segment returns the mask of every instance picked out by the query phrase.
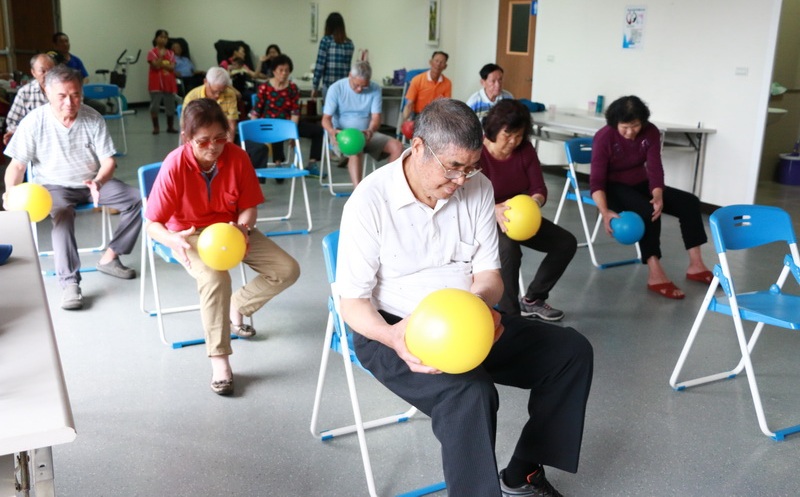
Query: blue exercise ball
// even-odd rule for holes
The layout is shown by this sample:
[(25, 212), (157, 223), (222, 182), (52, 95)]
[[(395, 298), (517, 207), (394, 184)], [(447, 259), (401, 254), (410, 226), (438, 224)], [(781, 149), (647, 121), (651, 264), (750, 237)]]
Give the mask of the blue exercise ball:
[(0, 244), (0, 265), (3, 265), (7, 261), (11, 254), (13, 249), (12, 245), (8, 244)]
[(639, 215), (631, 211), (624, 211), (618, 214), (621, 217), (612, 219), (610, 224), (612, 229), (614, 238), (619, 242), (626, 245), (634, 244), (641, 240), (645, 230), (645, 226), (643, 221)]

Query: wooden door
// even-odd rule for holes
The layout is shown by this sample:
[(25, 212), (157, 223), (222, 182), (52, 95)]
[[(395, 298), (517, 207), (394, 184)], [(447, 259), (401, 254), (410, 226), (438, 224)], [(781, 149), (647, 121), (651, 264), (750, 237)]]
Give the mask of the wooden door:
[(504, 70), (504, 89), (509, 91), (517, 98), (525, 98), (530, 99), (532, 91), (534, 42), (535, 38), (536, 16), (531, 15), (531, 2), (519, 0), (499, 0), (499, 13), (496, 61)]
[(18, 70), (29, 75), (31, 57), (37, 53), (52, 50), (52, 34), (57, 31), (57, 0), (0, 0), (0, 48), (5, 49), (0, 52), (0, 72), (8, 72), (12, 70)]

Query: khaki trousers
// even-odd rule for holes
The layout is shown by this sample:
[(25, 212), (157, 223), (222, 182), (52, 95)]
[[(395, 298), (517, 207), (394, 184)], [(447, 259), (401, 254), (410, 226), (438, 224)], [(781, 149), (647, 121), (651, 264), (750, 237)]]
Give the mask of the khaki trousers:
[(201, 314), (208, 356), (229, 355), (233, 352), (230, 343), (230, 311), (232, 303), (244, 316), (250, 316), (275, 296), (293, 284), (300, 276), (300, 267), (296, 260), (259, 231), (254, 230), (249, 237), (249, 248), (243, 262), (258, 274), (233, 294), (229, 271), (217, 271), (206, 266), (200, 258), (197, 250), (198, 232), (186, 238), (192, 248), (187, 253), (191, 267), (184, 266), (192, 277), (196, 280), (200, 300)]

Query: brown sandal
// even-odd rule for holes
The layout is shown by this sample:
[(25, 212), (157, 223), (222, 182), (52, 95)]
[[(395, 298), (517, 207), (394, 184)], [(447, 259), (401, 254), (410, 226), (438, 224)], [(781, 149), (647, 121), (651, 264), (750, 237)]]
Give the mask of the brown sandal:
[(254, 327), (248, 324), (234, 325), (236, 324), (231, 323), (231, 332), (241, 338), (249, 338), (255, 335), (256, 331)]

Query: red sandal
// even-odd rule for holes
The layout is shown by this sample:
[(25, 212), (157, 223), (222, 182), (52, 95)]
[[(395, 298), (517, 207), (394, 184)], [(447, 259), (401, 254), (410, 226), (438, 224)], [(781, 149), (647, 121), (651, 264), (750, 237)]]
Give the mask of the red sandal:
[(699, 282), (707, 284), (710, 284), (713, 279), (713, 273), (710, 271), (704, 271), (697, 273), (686, 273), (686, 279), (689, 280)]
[(671, 282), (665, 282), (667, 283), (655, 284), (648, 284), (647, 286), (648, 290), (652, 291), (660, 295), (671, 299), (680, 300), (684, 298), (685, 294), (677, 287)]

